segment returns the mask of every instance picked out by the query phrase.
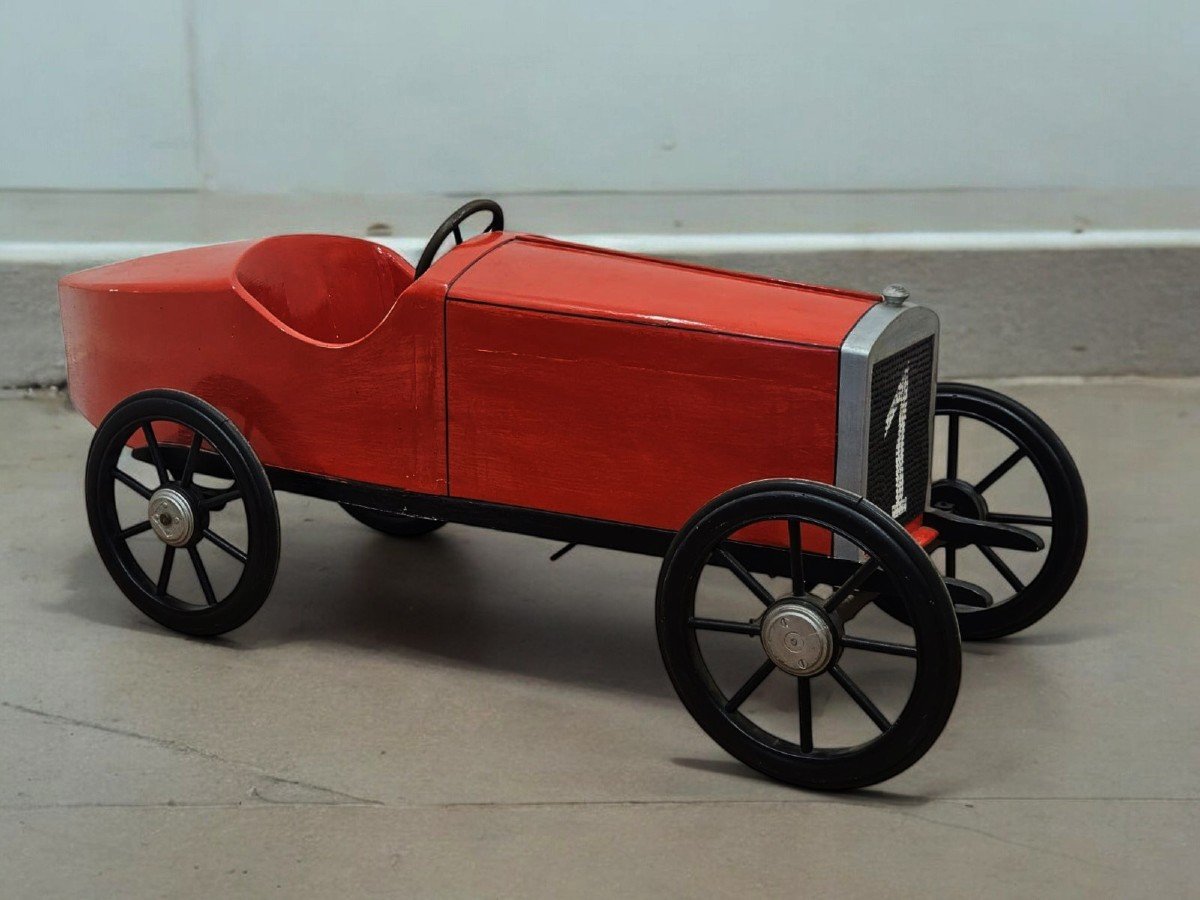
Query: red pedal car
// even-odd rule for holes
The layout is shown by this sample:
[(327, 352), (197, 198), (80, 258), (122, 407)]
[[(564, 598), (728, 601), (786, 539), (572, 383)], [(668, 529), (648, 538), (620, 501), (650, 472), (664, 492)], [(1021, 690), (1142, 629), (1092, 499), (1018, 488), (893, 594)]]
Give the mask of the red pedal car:
[[(75, 273), (61, 280), (60, 292), (72, 401), (97, 428), (86, 465), (86, 506), (95, 543), (116, 584), (143, 612), (165, 626), (192, 635), (216, 635), (244, 624), (266, 599), (276, 575), (281, 540), (275, 490), (338, 501), (354, 518), (390, 536), (417, 537), (451, 522), (664, 557), (655, 601), (658, 639), (669, 676), (685, 706), (705, 731), (732, 755), (773, 778), (812, 789), (846, 789), (873, 784), (905, 770), (933, 744), (951, 714), (960, 679), (960, 639), (1008, 635), (1037, 621), (1064, 595), (1080, 566), (1086, 541), (1086, 501), (1077, 469), (1059, 439), (1028, 409), (989, 389), (937, 382), (938, 319), (895, 287), (879, 297), (633, 256), (504, 230), (500, 206), (482, 199), (456, 210), (436, 231), (415, 268), (380, 244), (345, 237), (292, 235), (173, 252)], [(970, 440), (995, 457), (976, 475), (960, 471), (960, 447)], [(961, 576), (967, 553), (999, 577), (996, 591)], [(483, 234), (463, 241), (463, 221), (478, 212), (492, 217)], [(1002, 507), (1015, 468), (1033, 485)], [(947, 450), (934, 461), (935, 430)]]

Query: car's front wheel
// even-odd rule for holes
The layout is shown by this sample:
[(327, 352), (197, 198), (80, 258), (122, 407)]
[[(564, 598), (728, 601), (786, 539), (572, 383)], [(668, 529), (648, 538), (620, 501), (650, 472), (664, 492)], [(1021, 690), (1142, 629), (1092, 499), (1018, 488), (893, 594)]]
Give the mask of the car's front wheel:
[[(666, 554), (659, 579), (656, 612), (659, 644), (669, 677), (686, 708), (709, 736), (734, 757), (772, 778), (808, 789), (841, 790), (864, 787), (895, 776), (916, 762), (936, 741), (953, 709), (960, 681), (961, 651), (953, 607), (943, 583), (927, 556), (900, 525), (876, 507), (836, 487), (791, 479), (754, 482), (724, 493), (703, 507), (680, 531)], [(843, 536), (862, 551), (860, 561), (835, 561), (804, 548), (828, 542), (829, 532)], [(874, 597), (883, 591), (903, 606), (912, 625), (904, 629), (872, 609)], [(779, 557), (776, 569), (790, 574), (783, 591), (758, 574), (763, 551)], [(773, 537), (789, 549), (772, 551), (762, 544)]]
[[(979, 583), (994, 592), (995, 604), (986, 608), (959, 608), (958, 615), (962, 638), (972, 640), (991, 639), (1019, 632), (1043, 618), (1067, 593), (1081, 567), (1087, 543), (1088, 509), (1083, 483), (1072, 456), (1056, 433), (1030, 409), (1004, 394), (976, 385), (940, 382), (937, 389), (936, 418), (944, 423), (945, 449), (937, 454), (942, 476), (933, 481), (930, 500), (934, 508), (975, 519), (1027, 528), (1042, 536), (1048, 546), (1038, 553), (1003, 552), (985, 544), (947, 546), (933, 557), (945, 575)], [(968, 457), (980, 457), (983, 465), (973, 472), (967, 470)]]

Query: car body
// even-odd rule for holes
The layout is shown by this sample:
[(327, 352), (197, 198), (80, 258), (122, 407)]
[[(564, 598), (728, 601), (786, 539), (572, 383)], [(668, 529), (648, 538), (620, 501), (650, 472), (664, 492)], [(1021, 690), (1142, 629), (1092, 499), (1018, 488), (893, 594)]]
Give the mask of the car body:
[[(373, 242), (317, 235), (291, 235), (179, 251), (79, 272), (62, 280), (61, 300), (72, 400), (95, 425), (124, 397), (153, 386), (179, 389), (206, 399), (233, 419), (268, 468), (651, 528), (675, 530), (706, 500), (733, 486), (782, 473), (844, 487), (893, 509), (899, 473), (907, 473), (906, 506), (896, 513), (922, 542), (934, 536), (920, 525), (928, 479), (929, 433), (938, 322), (926, 308), (884, 305), (878, 297), (618, 253), (525, 234), (484, 234), (447, 254), (417, 281), (402, 257)], [(908, 439), (900, 446), (896, 429), (871, 435), (896, 393), (872, 389), (872, 373), (882, 361), (912, 359), (913, 386), (907, 397)], [(827, 535), (814, 537), (826, 553), (835, 551)]]
[[(1066, 592), (1079, 569), (1086, 541), (1086, 503), (1079, 475), (1061, 440), (1029, 409), (991, 390), (937, 381), (939, 319), (894, 285), (879, 295), (801, 284), (621, 253), (505, 230), (499, 204), (477, 199), (457, 210), (436, 230), (415, 267), (380, 243), (326, 235), (288, 235), (177, 251), (74, 273), (59, 283), (71, 399), (97, 428), (86, 463), (84, 493), (93, 540), (112, 579), (139, 609), (168, 628), (199, 637), (224, 633), (249, 621), (270, 593), (279, 565), (280, 521), (275, 492), (289, 491), (338, 502), (361, 523), (394, 538), (419, 538), (449, 522), (531, 535), (576, 544), (662, 556), (654, 617), (666, 670), (683, 704), (706, 732), (732, 755), (771, 777), (802, 787), (840, 790), (878, 783), (913, 765), (943, 731), (958, 693), (962, 636), (983, 639), (1014, 633), (1043, 617)], [(973, 421), (1012, 447), (983, 477), (967, 478), (959, 466), (960, 425)], [(1046, 509), (993, 511), (988, 490), (1027, 460), (1046, 499)], [(797, 713), (766, 724), (747, 702), (777, 672), (793, 681)], [(837, 712), (830, 698), (813, 700), (833, 682), (869, 733), (848, 740), (841, 726), (814, 738), (814, 710)], [(975, 547), (1003, 579), (1004, 600), (957, 576), (958, 557)], [(729, 679), (714, 673), (730, 657), (714, 641), (757, 638), (756, 669)], [(864, 668), (902, 708), (884, 711), (850, 673), (843, 653), (875, 655), (876, 665)], [(996, 550), (1045, 553), (1033, 577), (1023, 580)], [(934, 417), (946, 419), (945, 468), (933, 475)], [(493, 215), (485, 233), (463, 241), (462, 222), (481, 211)], [(717, 574), (716, 599), (744, 610), (709, 612), (708, 575)], [(182, 553), (196, 575), (190, 596), (179, 586)], [(215, 562), (234, 566), (223, 584), (212, 576)], [(887, 616), (858, 618), (872, 604)], [(858, 628), (893, 626), (871, 637)], [(437, 257), (451, 235), (458, 246)]]

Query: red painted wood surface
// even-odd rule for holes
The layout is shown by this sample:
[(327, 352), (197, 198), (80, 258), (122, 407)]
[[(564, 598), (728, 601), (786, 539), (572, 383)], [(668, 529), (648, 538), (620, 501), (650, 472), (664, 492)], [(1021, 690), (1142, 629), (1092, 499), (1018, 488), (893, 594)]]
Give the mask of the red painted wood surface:
[[(430, 493), (440, 493), (634, 524), (674, 529), (720, 491), (756, 478), (790, 476), (833, 482), (839, 345), (872, 301), (864, 296), (611, 253), (521, 235), (489, 233), (448, 253), (415, 283), (405, 260), (370, 241), (303, 235), (198, 248), (88, 270), (62, 279), (60, 290), (72, 401), (94, 423), (133, 392), (170, 387), (200, 396), (231, 416), (266, 465)], [(815, 529), (804, 538), (809, 549), (828, 552), (828, 536)], [(782, 533), (764, 532), (758, 539), (782, 542)]]
[[(383, 310), (373, 297), (376, 327), (353, 342), (333, 345), (303, 334), (243, 290), (235, 278), (238, 265), (252, 241), (169, 253), (81, 272), (63, 279), (60, 292), (72, 401), (94, 425), (128, 395), (151, 388), (174, 388), (192, 393), (214, 404), (234, 420), (265, 464), (431, 493), (445, 492), (443, 304), (447, 280), (459, 272), (458, 264), (437, 265)], [(360, 298), (330, 292), (330, 304), (353, 305)], [(411, 266), (386, 250), (406, 276), (411, 281)], [(481, 251), (462, 248), (461, 262)], [(339, 273), (327, 272), (332, 285)]]
[[(728, 488), (759, 478), (791, 476), (833, 482), (838, 358), (837, 350), (519, 310), (451, 299), (447, 313), (450, 487), (452, 495), (676, 530), (701, 505)], [(828, 536), (805, 535), (815, 551), (828, 552)]]
[(341, 344), (356, 341), (375, 329), (400, 294), (413, 282), (413, 269), (401, 257), (384, 247), (369, 241), (321, 235), (286, 235), (257, 241), (239, 258), (235, 271), (236, 282), (274, 316), (307, 337), (324, 343)]
[(927, 547), (937, 539), (938, 533), (936, 529), (923, 525), (923, 516), (917, 516), (906, 525), (906, 529), (914, 539), (918, 545), (924, 548)]
[(452, 296), (545, 312), (578, 315), (683, 329), (763, 338), (838, 348), (847, 333), (878, 298), (863, 294), (797, 284), (743, 274), (630, 255), (519, 234), (474, 265), (453, 283)]

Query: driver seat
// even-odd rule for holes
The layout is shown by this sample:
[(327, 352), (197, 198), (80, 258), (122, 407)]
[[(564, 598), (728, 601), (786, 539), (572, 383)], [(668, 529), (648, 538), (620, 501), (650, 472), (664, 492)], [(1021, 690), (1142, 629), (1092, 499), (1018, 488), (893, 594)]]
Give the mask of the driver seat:
[(367, 335), (383, 320), (399, 296), (414, 280), (414, 268), (398, 254), (374, 242), (355, 238), (312, 234), (274, 236), (254, 243), (239, 259), (234, 275), (243, 290), (286, 326), (314, 340), (331, 344), (349, 344)]

